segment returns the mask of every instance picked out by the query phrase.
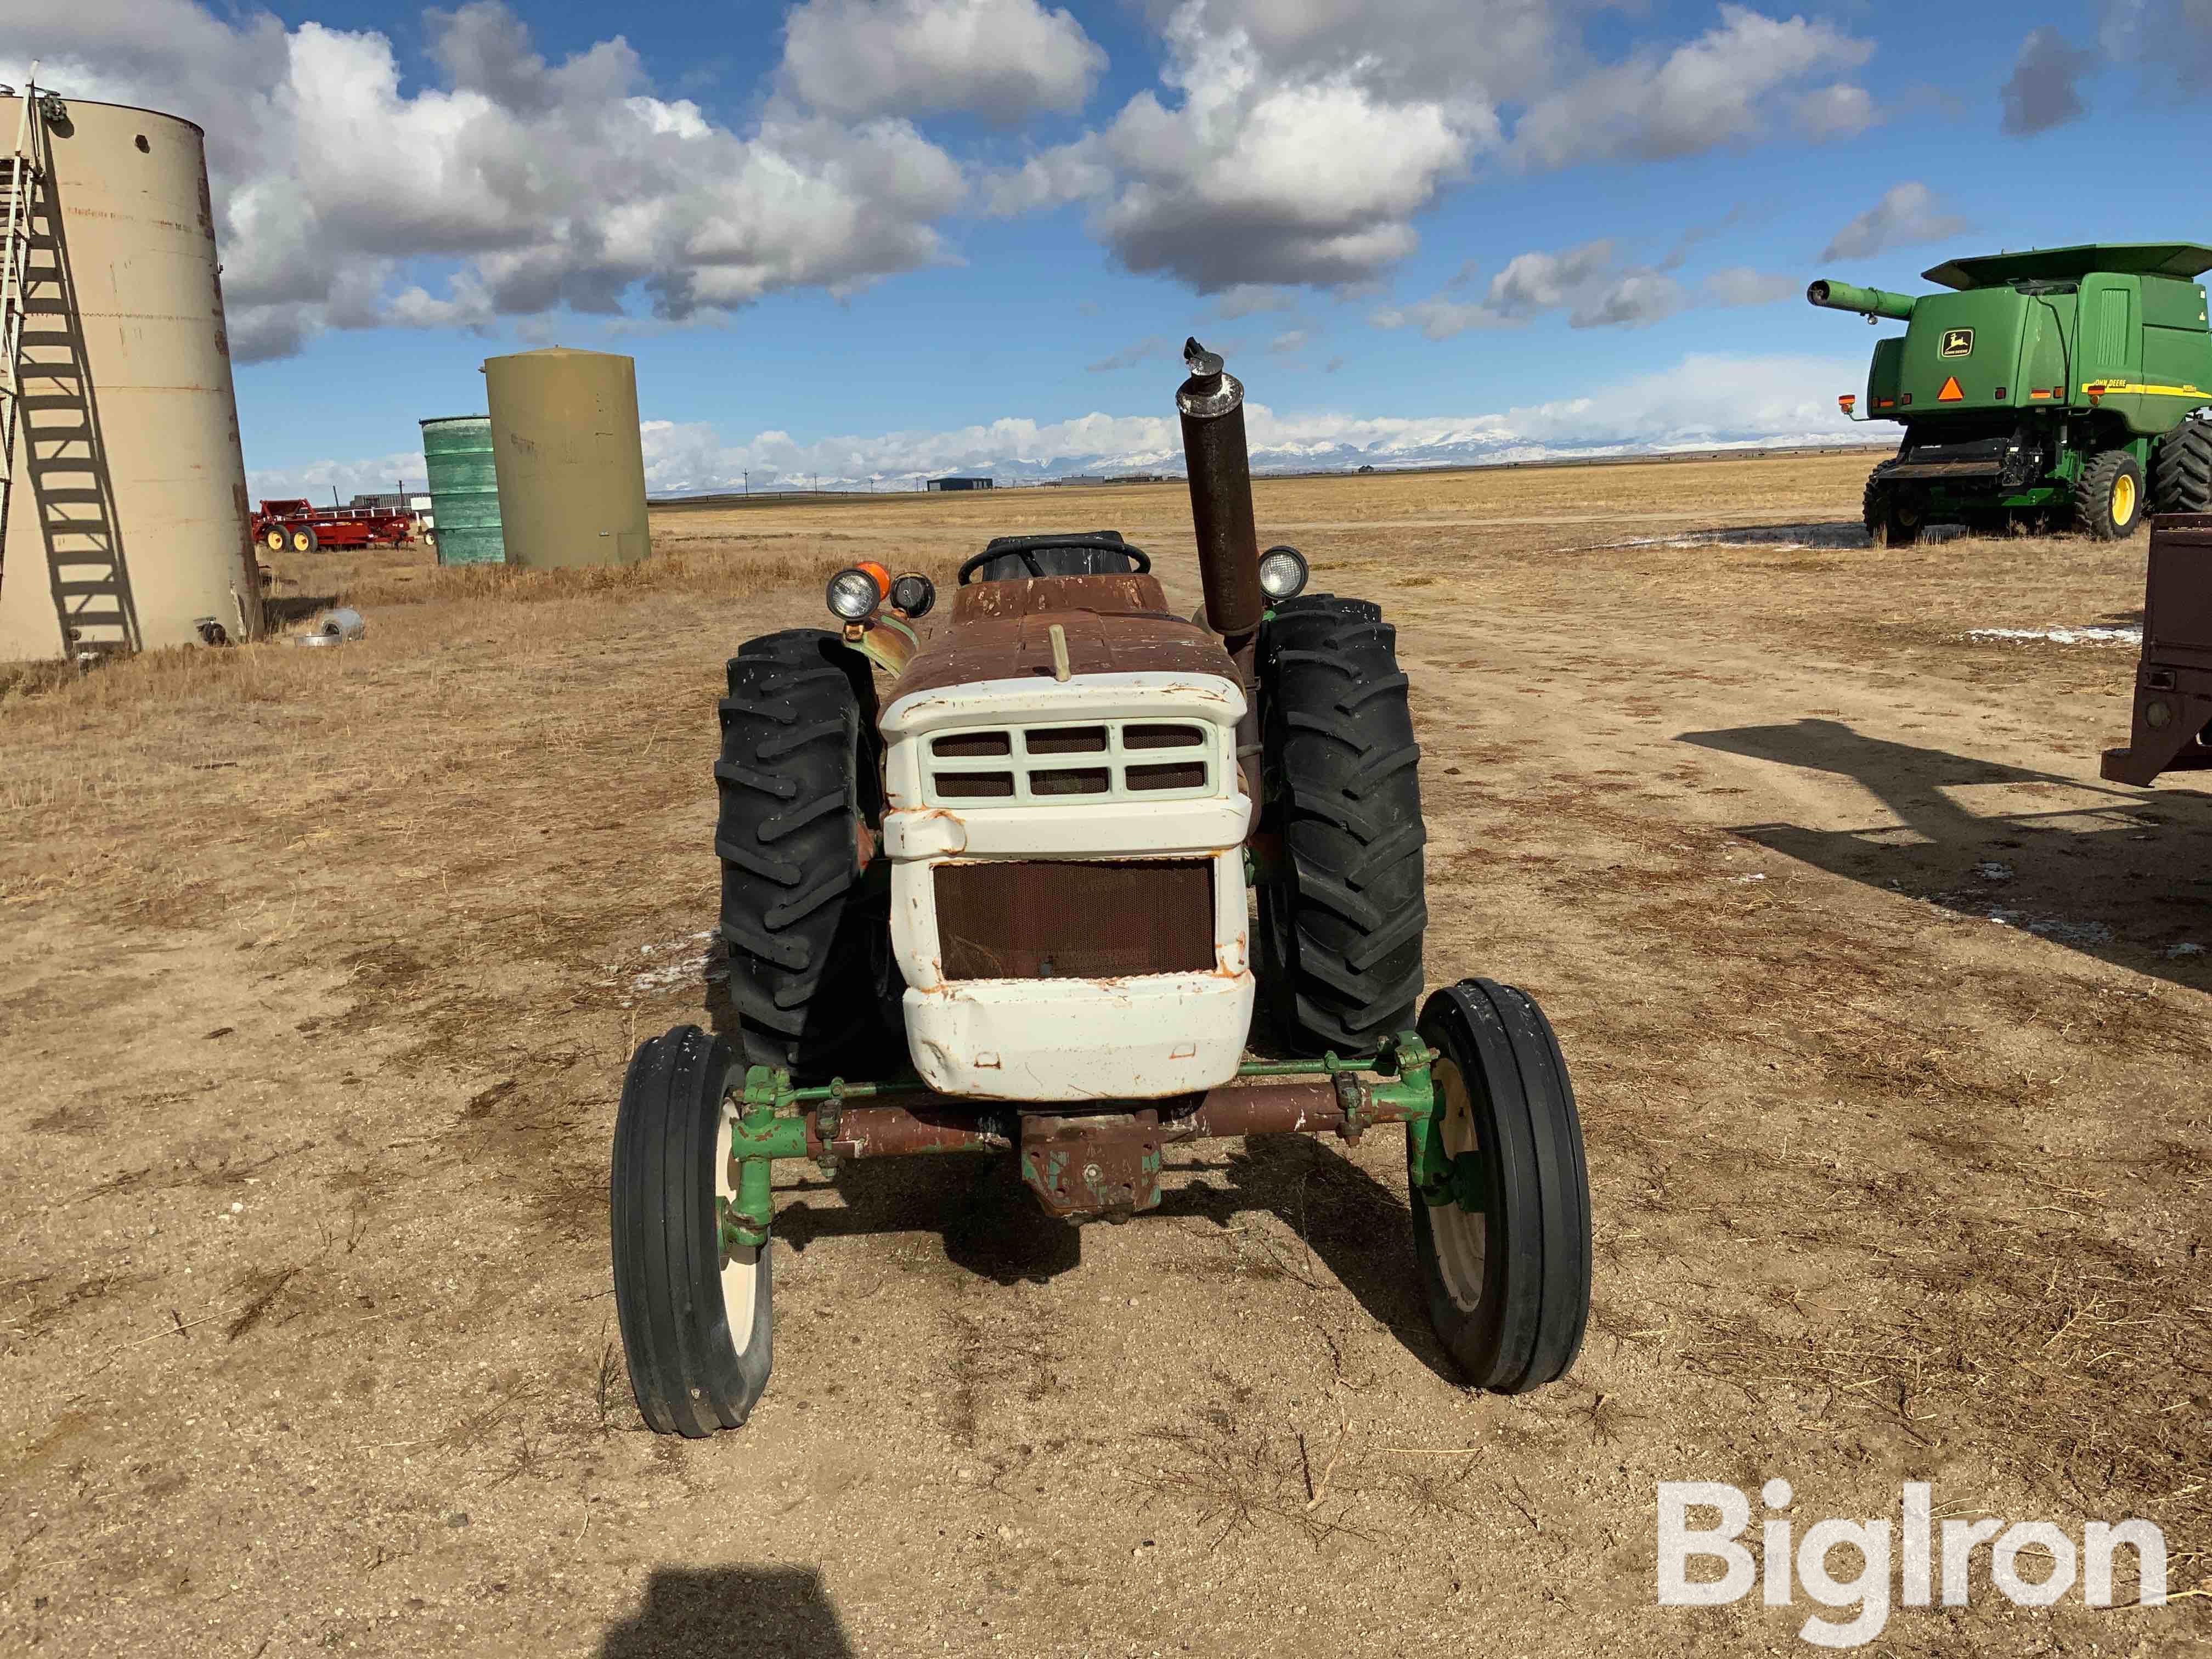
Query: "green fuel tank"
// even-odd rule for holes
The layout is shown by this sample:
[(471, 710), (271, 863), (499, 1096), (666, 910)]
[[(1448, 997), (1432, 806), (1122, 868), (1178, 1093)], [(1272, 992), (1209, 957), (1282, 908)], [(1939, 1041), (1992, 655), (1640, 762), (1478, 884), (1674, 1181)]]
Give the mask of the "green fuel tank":
[(427, 418), (420, 422), (438, 560), (442, 566), (504, 562), (506, 556), (489, 416), (482, 415)]

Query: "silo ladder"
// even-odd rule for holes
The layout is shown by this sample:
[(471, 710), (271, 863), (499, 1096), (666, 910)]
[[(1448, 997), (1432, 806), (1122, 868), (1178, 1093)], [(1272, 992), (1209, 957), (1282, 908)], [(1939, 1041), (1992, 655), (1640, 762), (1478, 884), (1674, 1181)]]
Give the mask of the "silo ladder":
[(37, 186), (38, 168), (30, 148), (36, 100), (35, 88), (26, 86), (14, 148), (0, 176), (0, 188), (4, 188), (4, 242), (0, 242), (0, 583), (3, 583), (7, 525), (12, 496), (16, 441), (21, 398), (20, 368), (30, 249), (31, 198)]

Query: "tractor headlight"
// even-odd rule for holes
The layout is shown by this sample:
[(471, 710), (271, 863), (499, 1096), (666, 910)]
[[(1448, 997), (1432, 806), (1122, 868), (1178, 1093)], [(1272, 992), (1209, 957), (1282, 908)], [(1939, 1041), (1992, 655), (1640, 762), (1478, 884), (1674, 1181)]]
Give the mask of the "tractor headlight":
[(866, 568), (856, 567), (840, 571), (829, 580), (826, 594), (828, 606), (836, 616), (848, 622), (859, 622), (868, 617), (884, 599), (884, 592), (874, 574)]
[(890, 594), (890, 601), (894, 607), (909, 618), (918, 618), (927, 614), (933, 606), (935, 597), (934, 583), (925, 575), (916, 572), (898, 576), (893, 582)]
[(1259, 584), (1268, 600), (1283, 600), (1301, 593), (1309, 580), (1309, 568), (1302, 554), (1294, 547), (1282, 544), (1267, 550), (1261, 557), (1259, 567)]

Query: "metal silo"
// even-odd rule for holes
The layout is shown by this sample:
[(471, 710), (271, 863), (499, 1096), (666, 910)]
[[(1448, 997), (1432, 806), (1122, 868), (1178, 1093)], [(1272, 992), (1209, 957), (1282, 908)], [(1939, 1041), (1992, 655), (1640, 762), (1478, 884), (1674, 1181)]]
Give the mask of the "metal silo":
[(421, 424), (438, 561), (444, 565), (504, 562), (505, 554), (500, 499), (492, 450), (490, 419), (484, 415), (424, 419)]
[(556, 347), (489, 359), (484, 365), (508, 562), (537, 568), (633, 563), (647, 556), (649, 544), (634, 360), (625, 356)]
[(40, 93), (29, 112), (21, 95), (0, 96), (0, 194), (15, 195), (17, 134), (26, 159), (15, 218), (0, 198), (0, 232), (15, 226), (7, 253), (23, 274), (14, 433), (0, 556), (0, 660), (75, 657), (255, 636), (262, 630), (258, 574), (248, 549), (249, 515), (201, 129), (175, 116)]

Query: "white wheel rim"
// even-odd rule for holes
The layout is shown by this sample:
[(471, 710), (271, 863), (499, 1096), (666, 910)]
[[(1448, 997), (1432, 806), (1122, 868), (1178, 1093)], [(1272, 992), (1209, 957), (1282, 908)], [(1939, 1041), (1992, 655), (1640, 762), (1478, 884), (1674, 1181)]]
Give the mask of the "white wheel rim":
[[(1454, 1202), (1429, 1207), (1428, 1217), (1439, 1274), (1447, 1296), (1459, 1310), (1473, 1314), (1482, 1305), (1486, 1256), (1486, 1218), (1480, 1212), (1464, 1210)], [(1440, 1057), (1434, 1063), (1432, 1076), (1441, 1114), (1440, 1133), (1446, 1158), (1480, 1149), (1469, 1093), (1459, 1068), (1449, 1059)]]
[[(743, 1246), (724, 1251), (720, 1277), (724, 1313), (733, 1347), (742, 1353), (749, 1345), (754, 1324), (758, 1282), (759, 1247)], [(726, 1103), (720, 1114), (714, 1152), (716, 1207), (717, 1221), (726, 1206), (734, 1204), (738, 1196), (732, 1180), (734, 1121)]]

